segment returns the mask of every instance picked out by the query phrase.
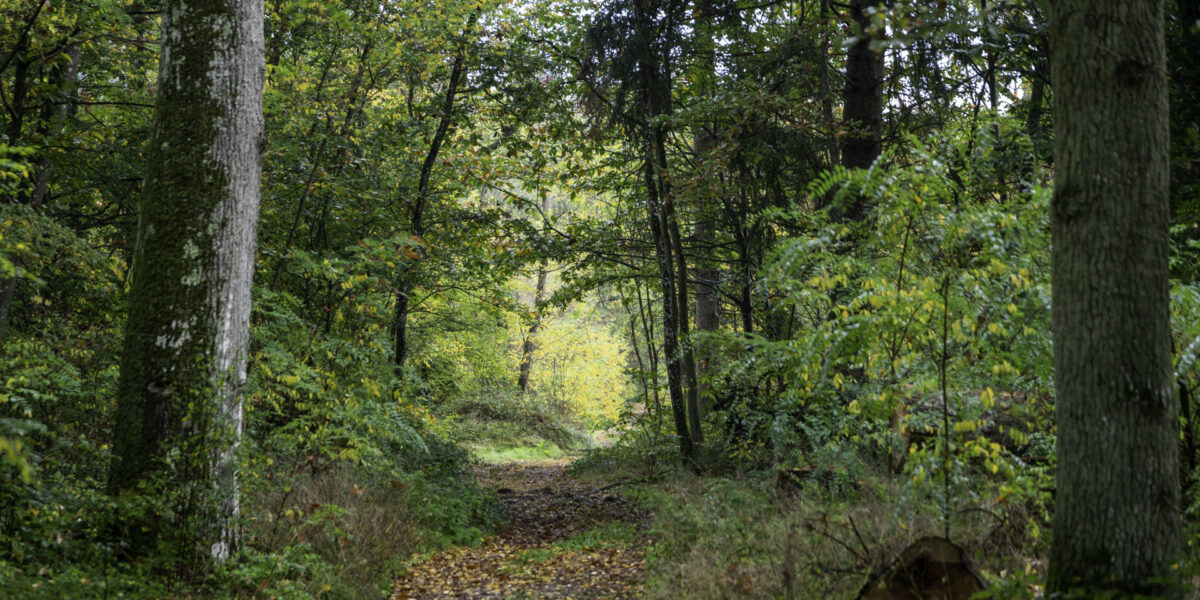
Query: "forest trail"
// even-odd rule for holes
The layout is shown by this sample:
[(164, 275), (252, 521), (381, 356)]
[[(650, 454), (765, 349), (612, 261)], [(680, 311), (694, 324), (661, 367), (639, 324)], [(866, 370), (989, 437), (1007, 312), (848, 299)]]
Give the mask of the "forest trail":
[(631, 599), (639, 596), (647, 540), (641, 532), (646, 514), (611, 484), (583, 482), (571, 476), (565, 460), (511, 462), (475, 468), (480, 484), (504, 503), (510, 516), (509, 526), (480, 547), (457, 547), (437, 554), (416, 565), (398, 580), (393, 600), (415, 600), (451, 598), (473, 599)]

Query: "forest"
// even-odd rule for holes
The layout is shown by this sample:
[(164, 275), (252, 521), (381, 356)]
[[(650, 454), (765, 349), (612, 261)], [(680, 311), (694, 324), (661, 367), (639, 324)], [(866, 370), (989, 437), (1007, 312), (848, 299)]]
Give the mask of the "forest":
[(1177, 0), (0, 0), (0, 599), (770, 599), (1197, 598), (1200, 590), (1200, 2)]

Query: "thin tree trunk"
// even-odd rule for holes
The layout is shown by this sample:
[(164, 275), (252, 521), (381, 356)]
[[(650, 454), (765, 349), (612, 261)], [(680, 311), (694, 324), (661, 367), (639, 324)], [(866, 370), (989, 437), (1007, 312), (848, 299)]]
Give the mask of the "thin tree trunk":
[[(417, 190), (408, 207), (410, 220), (410, 235), (419, 240), (425, 235), (424, 216), (433, 169), (445, 139), (453, 127), (453, 113), (456, 98), (463, 80), (466, 66), (466, 48), (460, 46), (455, 57), (442, 103), (440, 120), (421, 168)], [(414, 287), (415, 264), (406, 260), (399, 269), (395, 308), (392, 326), (394, 345), (393, 360), (397, 377), (401, 376), (409, 352), (408, 333), (408, 320), (411, 298)], [(477, 21), (480, 12), (474, 11), (470, 16), (464, 29), (464, 36), (468, 35)]]
[(665, 125), (655, 121), (671, 112), (672, 90), (669, 60), (656, 50), (656, 22), (660, 8), (653, 0), (639, 0), (635, 5), (635, 54), (641, 58), (640, 81), (643, 105), (637, 128), (643, 156), (642, 168), (647, 196), (648, 217), (654, 245), (663, 297), (663, 334), (668, 388), (680, 450), (685, 460), (694, 463), (695, 457), (693, 438), (690, 433), (685, 385), (689, 370), (685, 365), (685, 356), (681, 342), (688, 313), (686, 300), (681, 301), (680, 295), (686, 296), (686, 275), (680, 281), (673, 250), (677, 244), (673, 239), (671, 198), (666, 170), (665, 151), (667, 131)]
[(264, 65), (263, 6), (261, 0), (166, 0), (163, 9), (163, 30), (154, 124), (141, 203), (119, 384), (108, 491), (112, 494), (155, 493), (171, 515), (129, 525), (128, 552), (142, 554), (158, 551), (164, 541), (187, 561), (202, 554), (223, 562), (237, 547), (239, 502), (236, 455), (242, 429), (241, 387), (244, 383), (263, 143), (262, 93)]
[[(74, 45), (67, 51), (70, 60), (59, 68), (54, 78), (58, 80), (63, 92), (57, 103), (47, 103), (42, 125), (39, 132), (43, 140), (42, 145), (49, 146), (53, 138), (57, 138), (66, 126), (67, 121), (77, 108), (77, 103), (74, 99), (80, 53), (80, 46)], [(33, 186), (28, 191), (28, 202), (35, 209), (43, 205), (49, 189), (50, 177), (54, 169), (54, 163), (46, 149), (37, 166)], [(10, 312), (16, 289), (20, 280), (16, 275), (0, 280), (0, 342), (2, 342), (8, 325)], [(10, 144), (15, 145), (20, 142), (21, 128), (16, 127), (10, 130)], [(17, 269), (21, 268), (22, 264), (18, 256), (12, 262)]]
[(1041, 137), (1041, 125), (1043, 110), (1045, 82), (1034, 66), (1031, 82), (1030, 106), (1025, 125), (1026, 131), (1030, 138), (1035, 140)]
[(656, 168), (659, 186), (661, 212), (668, 253), (675, 259), (676, 295), (676, 327), (680, 345), (678, 358), (682, 374), (686, 408), (691, 442), (695, 445), (703, 444), (696, 366), (690, 335), (689, 315), (691, 306), (688, 297), (689, 282), (687, 265), (678, 218), (670, 187), (666, 181), (667, 165), (665, 145), (666, 131), (661, 131), (653, 137)]
[(653, 396), (657, 427), (661, 428), (663, 411), (661, 397), (659, 389), (659, 357), (657, 344), (655, 340), (653, 305), (648, 301), (643, 301), (640, 284), (635, 280), (635, 290), (637, 297), (639, 309), (639, 315), (646, 341), (647, 354), (650, 364), (650, 379), (652, 383)]
[(662, 309), (663, 335), (668, 387), (676, 431), (682, 455), (689, 461), (693, 458), (693, 444), (689, 430), (683, 383), (684, 375), (679, 340), (680, 305), (677, 299), (675, 270), (670, 249), (670, 237), (659, 193), (652, 140), (648, 139), (646, 143), (646, 156), (643, 168), (648, 198), (650, 226), (656, 252), (661, 289), (663, 294)]
[(839, 156), (833, 109), (833, 97), (830, 71), (831, 35), (829, 20), (830, 8), (830, 0), (820, 0), (819, 15), (821, 23), (821, 40), (820, 57), (821, 63), (820, 78), (821, 114), (826, 133), (826, 149), (828, 164), (832, 166), (838, 162)]
[(1058, 452), (1058, 476), (1047, 592), (1051, 594), (1080, 590), (1089, 598), (1109, 590), (1153, 596), (1177, 596), (1178, 571), (1172, 568), (1181, 557), (1181, 512), (1178, 475), (1179, 407), (1172, 373), (1169, 298), (1168, 103), (1161, 1), (1129, 2), (1122, 0), (1057, 0), (1050, 3), (1051, 63), (1055, 129), (1055, 193), (1052, 205), (1053, 330)]
[[(695, 296), (695, 309), (696, 331), (701, 332), (713, 333), (719, 330), (719, 291), (717, 285), (721, 273), (711, 262), (700, 259), (700, 268), (696, 269)], [(711, 399), (705, 391), (704, 384), (714, 353), (710, 343), (706, 341), (695, 341), (693, 344), (697, 377), (697, 394), (700, 400), (700, 413), (703, 414), (711, 403)], [(710, 220), (702, 218), (696, 225), (695, 240), (703, 253), (710, 253), (715, 245), (716, 232)]]
[[(704, 194), (699, 198), (702, 208), (696, 221), (693, 238), (699, 250), (695, 275), (695, 298), (694, 311), (697, 331), (710, 333), (719, 330), (719, 297), (717, 283), (721, 275), (710, 255), (716, 247), (716, 229), (710, 213), (715, 209), (712, 195)], [(710, 0), (697, 1), (697, 47), (701, 57), (695, 84), (705, 96), (710, 95), (715, 72), (715, 44), (710, 30), (713, 8)], [(712, 352), (706, 342), (693, 340), (691, 346), (694, 356), (693, 363), (695, 371), (694, 393), (698, 399), (695, 413), (699, 418), (689, 421), (695, 431), (699, 431), (700, 419), (710, 404), (710, 400), (703, 387)], [(703, 168), (712, 142), (711, 135), (704, 125), (693, 126), (693, 152), (697, 166)]]
[(528, 392), (533, 355), (535, 348), (535, 338), (541, 324), (540, 312), (546, 286), (547, 272), (544, 264), (539, 267), (533, 303), (535, 314), (523, 341), (518, 384), (519, 389), (524, 393)]

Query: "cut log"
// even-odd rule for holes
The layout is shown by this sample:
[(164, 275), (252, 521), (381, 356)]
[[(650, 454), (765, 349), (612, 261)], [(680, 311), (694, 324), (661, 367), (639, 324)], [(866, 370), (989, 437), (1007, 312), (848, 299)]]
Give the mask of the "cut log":
[(892, 565), (875, 574), (859, 593), (858, 600), (967, 600), (974, 594), (986, 589), (984, 581), (971, 565), (960, 548), (946, 539), (937, 537), (926, 537), (915, 542), (903, 551)]

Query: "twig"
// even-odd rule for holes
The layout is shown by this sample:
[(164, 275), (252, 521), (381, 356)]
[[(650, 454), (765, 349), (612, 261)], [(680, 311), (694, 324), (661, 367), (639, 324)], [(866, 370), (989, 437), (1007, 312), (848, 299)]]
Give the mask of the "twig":
[(852, 517), (848, 515), (848, 519), (852, 529), (855, 535), (863, 549), (864, 553), (864, 556), (870, 553), (870, 549), (865, 542), (854, 521)]
[(809, 529), (819, 534), (842, 547), (852, 554), (856, 559), (866, 564), (867, 558), (841, 540), (824, 530), (818, 529), (810, 524)]
[(586, 496), (598, 493), (604, 491), (626, 484), (630, 482), (629, 480), (623, 480), (598, 488), (579, 494), (582, 496)]

